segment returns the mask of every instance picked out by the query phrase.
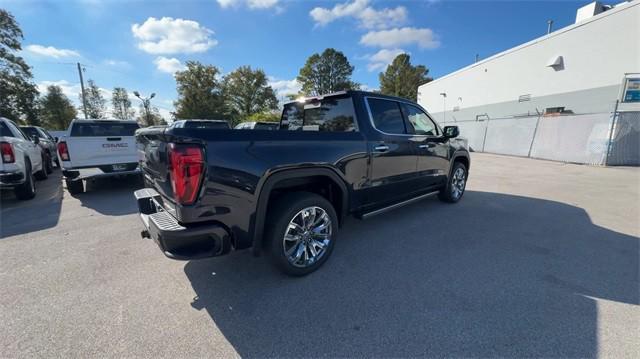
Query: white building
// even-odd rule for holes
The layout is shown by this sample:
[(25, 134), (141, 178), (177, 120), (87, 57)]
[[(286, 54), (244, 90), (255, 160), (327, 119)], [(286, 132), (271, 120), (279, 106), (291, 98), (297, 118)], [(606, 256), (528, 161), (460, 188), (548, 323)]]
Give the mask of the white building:
[(438, 122), (446, 123), (531, 115), (554, 112), (583, 114), (609, 112), (613, 111), (617, 100), (628, 99), (619, 105), (628, 109), (640, 109), (640, 1), (631, 1), (612, 6), (606, 6), (595, 2), (578, 9), (576, 23), (473, 64), (419, 87), (418, 92), (418, 102), (430, 112)]

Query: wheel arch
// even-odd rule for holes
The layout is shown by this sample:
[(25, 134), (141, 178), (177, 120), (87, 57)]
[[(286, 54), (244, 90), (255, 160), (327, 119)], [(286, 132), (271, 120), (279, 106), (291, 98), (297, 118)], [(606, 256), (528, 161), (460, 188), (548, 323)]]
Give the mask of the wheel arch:
[[(327, 168), (307, 168), (303, 169), (296, 169), (282, 170), (269, 175), (265, 180), (260, 189), (256, 209), (252, 223), (252, 250), (254, 254), (258, 254), (262, 250), (265, 223), (268, 209), (274, 194), (281, 190), (293, 189), (294, 191), (299, 190), (301, 184), (307, 186), (310, 184), (320, 184), (320, 187), (328, 184), (338, 192), (328, 197), (318, 193), (329, 200), (335, 207), (338, 216), (339, 224), (343, 222), (349, 211), (348, 205), (349, 193), (346, 185), (343, 179), (334, 170)], [(310, 192), (317, 193), (313, 190), (308, 190), (315, 187), (311, 186), (304, 189)]]

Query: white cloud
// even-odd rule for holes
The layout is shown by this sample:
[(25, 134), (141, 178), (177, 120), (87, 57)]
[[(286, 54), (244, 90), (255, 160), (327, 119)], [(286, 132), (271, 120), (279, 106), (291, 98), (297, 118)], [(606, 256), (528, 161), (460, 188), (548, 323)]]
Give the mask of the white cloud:
[(369, 0), (354, 0), (351, 2), (336, 4), (332, 9), (317, 7), (311, 10), (310, 15), (315, 22), (317, 26), (323, 26), (340, 18), (351, 17), (358, 19), (361, 27), (369, 29), (382, 29), (402, 25), (407, 22), (408, 17), (408, 13), (406, 8), (402, 6), (377, 10), (369, 6)]
[(367, 68), (369, 71), (373, 71), (380, 70), (384, 71), (389, 64), (400, 54), (407, 52), (402, 49), (397, 48), (395, 49), (383, 49), (374, 54), (367, 57), (369, 61)]
[(148, 53), (157, 54), (194, 53), (204, 52), (217, 45), (218, 41), (211, 37), (215, 32), (201, 25), (196, 21), (166, 17), (159, 19), (150, 16), (142, 25), (134, 24), (131, 28), (134, 37), (140, 40), (137, 47)]
[(104, 65), (114, 67), (120, 67), (127, 68), (131, 67), (131, 63), (130, 65), (127, 61), (111, 59), (106, 59), (101, 62), (104, 64)]
[(235, 7), (245, 3), (250, 9), (266, 9), (271, 8), (279, 4), (279, 0), (217, 0), (218, 4), (223, 8)]
[(52, 46), (45, 46), (34, 44), (33, 45), (29, 45), (25, 47), (26, 51), (30, 52), (34, 54), (48, 57), (57, 58), (80, 57), (80, 53), (75, 50), (65, 49), (59, 49)]
[(301, 90), (302, 86), (296, 79), (288, 80), (283, 80), (272, 77), (269, 77), (269, 85), (277, 92), (278, 97), (285, 96), (293, 94), (297, 94)]
[(174, 58), (168, 58), (163, 56), (159, 56), (153, 61), (159, 71), (171, 74), (173, 74), (178, 71), (184, 70), (185, 66), (178, 59)]
[(403, 28), (396, 28), (388, 30), (375, 31), (371, 31), (361, 37), (360, 44), (368, 46), (387, 48), (415, 44), (421, 48), (430, 49), (437, 48), (440, 44), (432, 30), (427, 28), (421, 28), (405, 27)]

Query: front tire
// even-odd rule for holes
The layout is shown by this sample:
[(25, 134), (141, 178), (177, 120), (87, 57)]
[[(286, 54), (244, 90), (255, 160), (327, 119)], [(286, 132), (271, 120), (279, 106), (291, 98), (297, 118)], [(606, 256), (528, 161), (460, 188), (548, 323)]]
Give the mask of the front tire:
[(74, 180), (66, 179), (65, 182), (68, 192), (73, 195), (83, 193), (84, 191), (84, 187), (83, 180)]
[(35, 178), (38, 180), (46, 180), (48, 177), (48, 173), (46, 168), (47, 164), (47, 158), (43, 153), (42, 157), (42, 161), (41, 170), (35, 173)]
[(311, 273), (323, 265), (332, 253), (337, 238), (338, 224), (337, 215), (331, 203), (317, 194), (305, 192), (299, 192), (284, 195), (268, 210), (271, 214), (266, 224), (267, 228), (267, 237), (271, 258), (279, 269), (288, 275), (301, 276)]
[(455, 203), (459, 201), (462, 197), (465, 191), (468, 174), (466, 166), (460, 162), (455, 162), (449, 178), (448, 178), (446, 187), (440, 190), (438, 196), (441, 201), (449, 203)]
[(35, 180), (32, 171), (30, 162), (25, 162), (25, 182), (22, 184), (14, 188), (14, 192), (16, 197), (20, 200), (26, 200), (33, 199), (36, 194)]
[(51, 174), (53, 171), (53, 161), (51, 158), (50, 154), (47, 154), (45, 157), (46, 163), (45, 161), (44, 167), (45, 165), (45, 170), (47, 174)]

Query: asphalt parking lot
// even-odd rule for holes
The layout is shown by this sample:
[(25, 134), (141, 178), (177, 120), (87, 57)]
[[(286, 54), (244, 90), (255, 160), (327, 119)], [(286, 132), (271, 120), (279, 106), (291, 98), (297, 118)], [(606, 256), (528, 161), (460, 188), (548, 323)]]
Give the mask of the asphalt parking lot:
[(18, 202), (11, 193), (2, 193), (0, 232), (0, 304), (1, 312), (0, 357), (85, 357), (94, 356), (133, 357), (220, 357), (239, 356), (334, 357), (338, 356), (569, 357), (637, 357), (640, 353), (639, 243), (640, 231), (640, 168), (601, 168), (474, 153), (467, 192), (461, 202), (451, 206), (432, 198), (365, 221), (348, 220), (330, 261), (319, 271), (301, 279), (282, 276), (263, 258), (254, 258), (247, 250), (218, 258), (187, 262), (167, 260), (152, 242), (140, 239), (140, 225), (132, 192), (138, 184), (102, 182), (75, 198), (62, 189), (59, 170), (47, 181), (39, 183), (39, 193), (33, 201)]

